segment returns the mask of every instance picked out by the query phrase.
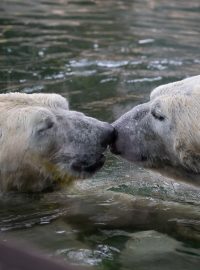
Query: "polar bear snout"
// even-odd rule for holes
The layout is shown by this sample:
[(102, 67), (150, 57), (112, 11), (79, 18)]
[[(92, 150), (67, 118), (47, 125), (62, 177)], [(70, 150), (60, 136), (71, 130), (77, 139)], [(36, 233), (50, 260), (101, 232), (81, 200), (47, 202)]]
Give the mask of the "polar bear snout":
[(123, 115), (112, 124), (115, 129), (117, 135), (114, 142), (110, 146), (110, 150), (113, 154), (121, 156), (130, 161), (139, 162), (146, 162), (147, 160), (148, 153), (146, 145), (146, 141), (152, 140), (152, 130), (149, 125), (149, 117), (150, 109), (148, 104), (143, 104), (134, 108), (128, 112)]
[(73, 150), (71, 151), (75, 154), (70, 158), (70, 170), (76, 175), (80, 178), (84, 178), (89, 176), (93, 174), (97, 171), (104, 165), (105, 159), (103, 154), (107, 148), (109, 144), (111, 144), (115, 139), (115, 131), (113, 127), (109, 124), (90, 117), (84, 115), (80, 115), (73, 111), (74, 119), (71, 115), (71, 121), (74, 125), (74, 128), (72, 128), (73, 137), (70, 144)]
[[(71, 167), (72, 170), (80, 174), (83, 178), (86, 176), (93, 174), (100, 169), (101, 169), (104, 164), (106, 159), (103, 153), (107, 148), (109, 145), (113, 144), (116, 138), (116, 131), (111, 125), (107, 123), (103, 123), (99, 121), (98, 122), (100, 123), (100, 127), (102, 125), (100, 132), (101, 134), (98, 143), (98, 139), (97, 141), (97, 145), (93, 145), (93, 150), (91, 147), (91, 156), (94, 156), (93, 160), (91, 160), (91, 158), (86, 155), (84, 155), (82, 160), (80, 160), (80, 156), (79, 155), (79, 159), (72, 162)], [(90, 148), (86, 146), (86, 150)], [(92, 137), (91, 140), (92, 142)]]

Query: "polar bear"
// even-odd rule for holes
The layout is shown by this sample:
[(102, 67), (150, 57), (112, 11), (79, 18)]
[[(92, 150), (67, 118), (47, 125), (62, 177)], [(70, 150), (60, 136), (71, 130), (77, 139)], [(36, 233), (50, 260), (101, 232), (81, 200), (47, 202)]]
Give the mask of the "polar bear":
[(14, 93), (0, 94), (0, 191), (14, 190), (26, 192), (34, 192), (46, 190), (46, 189), (60, 186), (60, 184), (69, 182), (74, 179), (87, 177), (91, 175), (103, 166), (105, 159), (103, 153), (114, 136), (114, 128), (106, 122), (102, 122), (78, 112), (69, 110), (67, 100), (63, 97), (57, 94), (36, 94)]
[(117, 120), (113, 124), (118, 134), (116, 141), (111, 147), (111, 151), (116, 154), (119, 154), (127, 160), (138, 163), (145, 167), (157, 170), (170, 177), (175, 178), (198, 185), (200, 185), (200, 75), (158, 87), (152, 91), (149, 102), (137, 106), (123, 115)]

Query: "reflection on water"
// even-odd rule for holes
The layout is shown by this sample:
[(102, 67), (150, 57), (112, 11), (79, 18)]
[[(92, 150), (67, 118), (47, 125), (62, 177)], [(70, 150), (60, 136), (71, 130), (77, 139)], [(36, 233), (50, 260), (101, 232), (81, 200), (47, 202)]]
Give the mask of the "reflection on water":
[(4, 195), (1, 200), (1, 218), (0, 227), (2, 232), (1, 238), (5, 239), (12, 236), (23, 242), (24, 240), (37, 246), (48, 252), (50, 256), (61, 256), (66, 260), (76, 264), (93, 266), (97, 266), (101, 269), (132, 269), (132, 265), (136, 265), (140, 269), (146, 269), (148, 264), (150, 269), (155, 269), (155, 265), (159, 265), (160, 269), (170, 269), (168, 267), (183, 269), (198, 269), (200, 258), (199, 248), (200, 238), (200, 231), (199, 222), (200, 218), (199, 205), (195, 205), (191, 203), (181, 203), (158, 199), (151, 197), (126, 195), (121, 193), (103, 192), (96, 191), (91, 188), (88, 192), (74, 193), (68, 194), (64, 192), (45, 194), (39, 196), (9, 195)]
[[(19, 91), (28, 93), (37, 92), (56, 92), (68, 97), (72, 108), (107, 121), (112, 121), (135, 105), (148, 99), (150, 90), (161, 84), (198, 74), (200, 62), (199, 51), (200, 4), (198, 0), (185, 1), (123, 0), (81, 0), (34, 0), (7, 0), (0, 3), (0, 84), (1, 92)], [(192, 269), (199, 269), (200, 259), (199, 255), (200, 231), (200, 194), (198, 190), (190, 186), (176, 183), (109, 156), (106, 167), (92, 179), (77, 183), (72, 190), (36, 196), (11, 194), (3, 196), (0, 201), (0, 227), (3, 239), (11, 235), (29, 241), (46, 250), (53, 256), (59, 255), (76, 264), (90, 265), (100, 269)]]

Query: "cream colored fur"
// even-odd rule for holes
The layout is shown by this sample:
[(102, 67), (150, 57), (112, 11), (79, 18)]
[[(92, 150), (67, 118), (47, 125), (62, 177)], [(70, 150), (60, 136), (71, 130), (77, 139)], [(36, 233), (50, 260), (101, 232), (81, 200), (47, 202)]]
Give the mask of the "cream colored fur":
[(49, 188), (53, 188), (63, 183), (67, 183), (76, 178), (84, 178), (89, 176), (102, 165), (102, 153), (106, 149), (107, 145), (102, 146), (102, 142), (113, 128), (108, 124), (86, 116), (81, 113), (69, 110), (67, 100), (58, 94), (34, 94), (10, 93), (10, 94), (0, 94), (0, 191), (14, 190), (23, 191), (42, 191)]
[(142, 165), (149, 168), (155, 169), (171, 177), (181, 179), (185, 181), (200, 185), (200, 75), (179, 81), (160, 86), (153, 90), (150, 96), (150, 101), (135, 107), (117, 120), (114, 124), (114, 126), (118, 132), (118, 139), (114, 147), (124, 158), (134, 162), (138, 162)]

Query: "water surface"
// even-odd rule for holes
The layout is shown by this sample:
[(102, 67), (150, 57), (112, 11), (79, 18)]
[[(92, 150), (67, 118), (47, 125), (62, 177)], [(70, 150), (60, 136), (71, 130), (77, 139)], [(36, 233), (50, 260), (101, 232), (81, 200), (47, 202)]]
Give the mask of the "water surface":
[[(18, 91), (27, 93), (46, 92), (57, 92), (68, 98), (72, 109), (79, 110), (105, 121), (112, 121), (134, 106), (148, 99), (150, 91), (158, 85), (199, 74), (200, 60), (199, 48), (200, 38), (200, 4), (198, 0), (167, 1), (143, 0), (131, 1), (123, 0), (47, 0), (3, 0), (0, 4), (0, 88), (1, 93)], [(51, 256), (60, 256), (73, 264), (92, 266), (96, 269), (107, 270), (159, 269), (194, 270), (199, 269), (200, 261), (200, 191), (189, 185), (179, 184), (108, 155), (107, 165), (94, 178), (79, 182), (69, 189), (48, 194), (34, 195), (19, 195), (15, 194), (3, 195), (0, 200), (0, 229), (2, 238), (17, 237), (45, 251)]]

